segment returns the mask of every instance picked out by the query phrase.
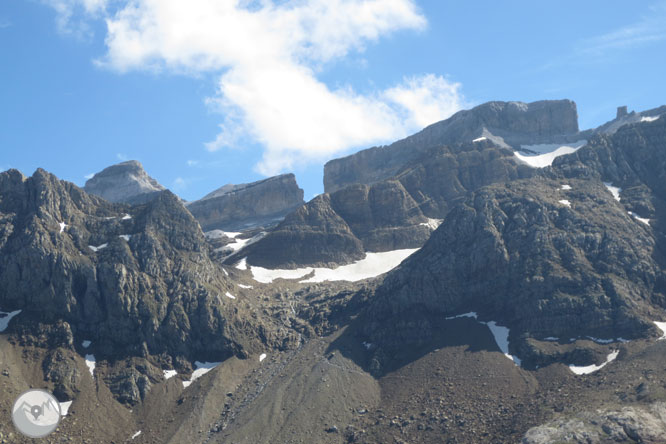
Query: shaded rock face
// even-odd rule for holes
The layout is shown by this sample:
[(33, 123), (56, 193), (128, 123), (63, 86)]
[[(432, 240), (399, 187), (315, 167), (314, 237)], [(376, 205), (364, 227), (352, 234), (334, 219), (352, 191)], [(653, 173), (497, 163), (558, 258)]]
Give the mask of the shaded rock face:
[(387, 146), (370, 148), (344, 158), (332, 160), (325, 165), (324, 174), (325, 191), (330, 193), (352, 183), (370, 184), (394, 176), (406, 164), (416, 159), (426, 150), (435, 146), (452, 145), (485, 137), (500, 146), (518, 148), (522, 144), (531, 144), (565, 142), (574, 141), (578, 134), (577, 110), (574, 102), (567, 100), (558, 101), (540, 101), (527, 104), (520, 102), (490, 102), (469, 110), (460, 111), (448, 119), (431, 125), (420, 132)]
[(660, 232), (665, 231), (661, 223), (666, 204), (666, 117), (662, 117), (657, 120), (624, 126), (612, 135), (596, 137), (576, 153), (556, 159), (553, 165), (553, 171), (566, 177), (587, 178), (598, 179), (621, 188), (620, 199), (627, 210), (649, 219), (657, 219), (651, 225)]
[(97, 195), (111, 202), (120, 202), (134, 204), (147, 202), (155, 197), (161, 191), (166, 189), (144, 171), (142, 164), (135, 160), (131, 160), (108, 167), (96, 174), (86, 182), (84, 189), (87, 193)]
[(393, 179), (385, 180), (371, 185), (361, 184), (350, 185), (333, 193), (320, 196), (290, 215), (273, 232), (241, 253), (247, 255), (249, 263), (266, 267), (290, 267), (306, 265), (345, 264), (363, 257), (365, 251), (377, 252), (420, 247), (428, 239), (438, 220), (444, 218), (453, 203), (482, 186), (535, 175), (535, 170), (516, 162), (511, 150), (497, 147), (490, 140), (447, 147), (433, 148), (402, 168)]
[[(109, 203), (39, 169), (28, 179), (15, 170), (0, 173), (0, 307), (24, 310), (11, 326), (27, 342), (40, 343), (38, 329), (34, 323), (53, 324), (65, 321), (79, 344), (82, 339), (92, 340), (97, 358), (132, 355), (140, 356), (165, 354), (200, 359), (220, 359), (234, 354), (242, 356), (260, 346), (259, 327), (272, 332), (269, 321), (257, 319), (252, 329), (247, 326), (237, 304), (220, 296), (233, 287), (219, 267), (210, 260), (205, 239), (197, 223), (176, 196), (165, 190), (148, 204), (134, 207)], [(68, 379), (71, 371), (54, 372), (55, 377)], [(70, 338), (60, 341), (66, 347), (73, 346)]]
[[(594, 336), (599, 338), (636, 337), (655, 332), (648, 313), (665, 308), (666, 278), (655, 257), (659, 255), (651, 229), (633, 218), (608, 192), (601, 182), (568, 180), (572, 191), (561, 191), (561, 181), (534, 178), (484, 188), (454, 208), (420, 251), (411, 256), (385, 278), (367, 312), (369, 317), (367, 330), (371, 342), (396, 348), (429, 337), (427, 321), (417, 330), (411, 321), (428, 319), (424, 314), (454, 315), (475, 310), (484, 320), (492, 320), (511, 328), (511, 346), (518, 350), (525, 338)], [(570, 207), (560, 201), (570, 201)]]
[(303, 204), (303, 190), (299, 188), (293, 174), (285, 174), (249, 184), (235, 185), (227, 185), (188, 205), (189, 210), (199, 222), (205, 231), (220, 229), (231, 231), (245, 229), (252, 226), (271, 224), (281, 219), (287, 214)]

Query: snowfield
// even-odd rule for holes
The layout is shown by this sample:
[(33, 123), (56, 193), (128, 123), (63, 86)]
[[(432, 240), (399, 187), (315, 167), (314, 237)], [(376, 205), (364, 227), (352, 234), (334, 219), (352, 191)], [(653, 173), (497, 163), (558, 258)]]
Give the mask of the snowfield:
[(17, 310), (12, 312), (5, 312), (0, 310), (0, 332), (4, 332), (8, 326), (8, 325), (12, 318), (21, 313), (21, 310)]
[(165, 379), (167, 380), (177, 375), (177, 371), (175, 370), (163, 370), (163, 374)]
[(621, 188), (614, 186), (610, 183), (606, 182), (604, 182), (604, 184), (609, 191), (610, 191), (613, 196), (615, 200), (619, 202), (621, 200), (620, 196)]
[(650, 220), (646, 218), (642, 218), (637, 215), (637, 214), (630, 211), (629, 210), (628, 214), (638, 221), (649, 226), (650, 224)]
[(528, 145), (521, 145), (522, 151), (517, 151), (514, 154), (518, 160), (534, 168), (543, 168), (552, 165), (554, 159), (560, 156), (573, 153), (586, 144), (587, 140), (581, 140), (576, 142), (568, 144), (550, 144)]
[(608, 355), (605, 362), (599, 365), (594, 364), (586, 366), (581, 366), (569, 365), (569, 369), (574, 373), (578, 375), (582, 375), (589, 374), (595, 372), (599, 370), (611, 362), (616, 359), (619, 354), (619, 350), (615, 350)]
[(572, 189), (572, 187), (571, 186), (567, 184), (563, 184), (561, 187), (561, 190), (566, 191), (568, 191)]
[(195, 369), (189, 381), (183, 381), (183, 385), (186, 389), (193, 382), (216, 367), (221, 363), (219, 362), (205, 362), (195, 361)]
[(333, 269), (320, 267), (307, 267), (290, 270), (282, 269), (268, 269), (254, 266), (250, 267), (254, 280), (263, 283), (271, 283), (276, 279), (300, 279), (314, 272), (314, 276), (301, 281), (299, 283), (315, 283), (327, 281), (347, 281), (354, 282), (378, 276), (389, 271), (398, 266), (401, 262), (419, 249), (403, 249), (377, 253), (367, 252), (365, 258), (351, 264), (343, 265)]
[(478, 321), (477, 312), (470, 312), (462, 314), (448, 317), (444, 320), (449, 320), (461, 318), (473, 318), (479, 323), (487, 326), (493, 336), (498, 347), (505, 356), (513, 361), (517, 366), (521, 367), (521, 359), (509, 353), (509, 341), (508, 339), (510, 331), (507, 327), (501, 326), (494, 321), (482, 322), (484, 321)]
[(104, 243), (104, 244), (97, 246), (90, 246), (89, 244), (89, 248), (94, 252), (96, 252), (107, 247), (108, 245), (108, 243)]
[(64, 402), (59, 402), (61, 411), (61, 416), (67, 416), (68, 412), (69, 409), (73, 401), (68, 401)]
[(560, 200), (557, 202), (568, 207), (571, 207), (571, 202), (568, 200)]
[(94, 355), (90, 354), (86, 354), (85, 357), (85, 361), (86, 365), (88, 368), (91, 375), (94, 379), (94, 372), (96, 365), (96, 360)]

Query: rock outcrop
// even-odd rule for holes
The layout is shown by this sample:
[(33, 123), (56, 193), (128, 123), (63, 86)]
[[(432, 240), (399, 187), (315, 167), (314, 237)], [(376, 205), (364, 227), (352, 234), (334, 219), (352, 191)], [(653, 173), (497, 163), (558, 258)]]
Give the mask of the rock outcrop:
[(287, 214), (303, 204), (303, 190), (299, 188), (293, 174), (286, 174), (247, 184), (235, 185), (226, 185), (196, 201), (189, 203), (187, 207), (197, 220), (205, 231), (220, 229), (231, 231), (240, 230), (258, 226), (273, 225)]
[(330, 193), (352, 183), (371, 184), (395, 176), (399, 170), (422, 154), (427, 149), (443, 145), (453, 145), (482, 138), (492, 140), (497, 146), (519, 148), (521, 144), (531, 144), (569, 142), (576, 140), (579, 132), (576, 104), (568, 99), (557, 101), (540, 101), (527, 104), (520, 102), (490, 102), (471, 109), (458, 112), (448, 119), (429, 126), (420, 132), (387, 146), (370, 148), (346, 157), (329, 161), (325, 166), (324, 175), (325, 191)]
[[(147, 204), (136, 206), (109, 203), (39, 169), (29, 179), (14, 169), (0, 175), (0, 308), (22, 310), (9, 327), (25, 344), (72, 349), (84, 339), (92, 341), (91, 351), (101, 360), (127, 357), (169, 356), (175, 361), (198, 360), (220, 360), (233, 355), (244, 356), (273, 341), (281, 347), (296, 337), (285, 331), (277, 332), (270, 319), (255, 316), (251, 325), (246, 322), (246, 306), (224, 295), (237, 290), (218, 265), (209, 258), (207, 241), (197, 223), (178, 198), (168, 191), (161, 192)], [(47, 365), (46, 376), (62, 386), (61, 391), (70, 396), (75, 389), (65, 382), (78, 379), (76, 371), (54, 364), (62, 361), (62, 355), (55, 355)], [(67, 334), (52, 335), (50, 325), (62, 325)], [(118, 387), (125, 387), (121, 376), (111, 378)], [(144, 380), (130, 370), (128, 374), (137, 383)]]
[[(428, 150), (399, 170), (394, 178), (371, 184), (352, 184), (332, 193), (318, 197), (286, 218), (278, 227), (261, 240), (244, 250), (242, 254), (247, 255), (249, 263), (266, 267), (293, 267), (305, 265), (325, 265), (344, 264), (363, 257), (365, 251), (381, 252), (422, 246), (456, 201), (482, 186), (533, 176), (535, 170), (517, 162), (511, 150), (499, 147), (489, 140), (460, 144), (452, 147), (439, 147)], [(340, 235), (346, 240), (340, 244)]]
[(582, 412), (571, 418), (560, 418), (543, 425), (532, 428), (528, 431), (523, 439), (521, 444), (555, 444), (565, 442), (575, 444), (596, 444), (620, 442), (657, 443), (663, 442), (666, 435), (666, 402), (656, 402), (646, 406), (641, 405), (627, 406), (620, 409), (602, 409)]
[(118, 202), (134, 204), (147, 202), (166, 189), (145, 172), (141, 163), (135, 160), (131, 160), (108, 167), (96, 174), (86, 182), (84, 189), (87, 193), (99, 196), (110, 202)]
[[(427, 314), (453, 315), (471, 311), (510, 328), (515, 353), (523, 353), (526, 365), (548, 365), (530, 338), (563, 337), (631, 338), (657, 334), (651, 320), (662, 317), (666, 304), (666, 283), (663, 224), (666, 190), (666, 118), (622, 127), (612, 135), (597, 136), (575, 153), (561, 157), (536, 177), (482, 188), (453, 208), (422, 249), (386, 277), (368, 311), (373, 320), (368, 322), (369, 342), (399, 346), (428, 337)], [(603, 182), (611, 182), (621, 188), (619, 202)], [(420, 319), (420, 329), (414, 329), (414, 319)]]

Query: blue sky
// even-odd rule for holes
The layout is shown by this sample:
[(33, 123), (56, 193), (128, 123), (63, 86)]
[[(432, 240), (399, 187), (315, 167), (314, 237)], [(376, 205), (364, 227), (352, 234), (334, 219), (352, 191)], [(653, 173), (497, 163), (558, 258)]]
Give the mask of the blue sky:
[(82, 186), (86, 176), (124, 159), (139, 159), (152, 176), (187, 200), (195, 199), (225, 184), (247, 182), (281, 172), (294, 172), (308, 199), (321, 191), (324, 161), (398, 139), (459, 110), (491, 100), (531, 100), (568, 98), (577, 101), (581, 128), (594, 127), (614, 117), (618, 104), (640, 111), (666, 104), (663, 81), (666, 76), (666, 1), (457, 2), (438, 0), (337, 0), (286, 1), (261, 0), (1, 0), (0, 11), (0, 171), (12, 167), (30, 175), (38, 166)]

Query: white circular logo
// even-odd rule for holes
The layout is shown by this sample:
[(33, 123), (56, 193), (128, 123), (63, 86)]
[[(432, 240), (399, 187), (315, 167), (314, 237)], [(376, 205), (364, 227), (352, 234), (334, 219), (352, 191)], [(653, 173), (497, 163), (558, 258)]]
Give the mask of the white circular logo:
[(33, 438), (40, 438), (46, 436), (55, 430), (61, 418), (61, 411), (60, 404), (52, 394), (46, 391), (34, 389), (25, 392), (15, 401), (12, 412), (12, 419), (14, 424), (18, 431), (27, 436)]

